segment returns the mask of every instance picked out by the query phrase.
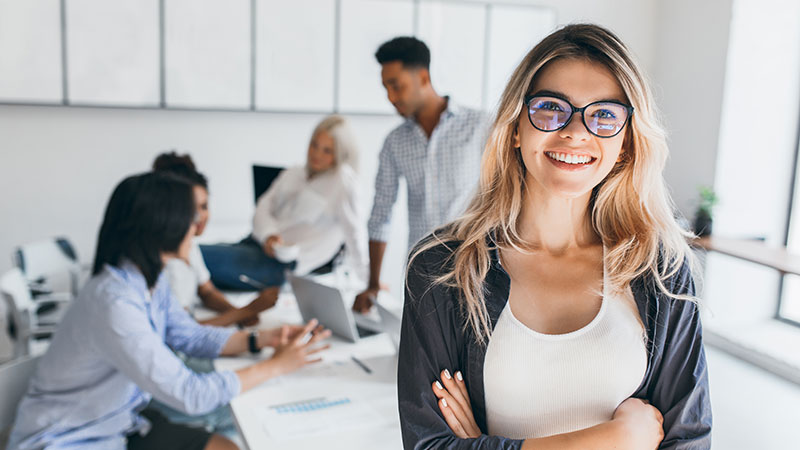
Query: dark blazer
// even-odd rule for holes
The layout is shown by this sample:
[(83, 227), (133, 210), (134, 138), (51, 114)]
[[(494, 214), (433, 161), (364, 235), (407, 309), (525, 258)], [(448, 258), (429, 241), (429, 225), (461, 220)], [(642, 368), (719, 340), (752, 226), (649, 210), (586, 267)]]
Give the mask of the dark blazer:
[[(483, 374), (486, 346), (478, 344), (471, 329), (464, 326), (466, 315), (460, 304), (458, 290), (431, 282), (451, 266), (451, 250), (459, 243), (447, 243), (427, 250), (414, 259), (408, 269), (399, 353), (398, 378), (399, 409), (404, 449), (519, 449), (523, 441), (487, 435)], [(692, 302), (672, 299), (657, 290), (652, 276), (644, 275), (630, 283), (647, 336), (648, 363), (643, 381), (633, 396), (647, 400), (663, 414), (665, 436), (658, 449), (710, 449), (712, 420), (706, 364), (700, 320), (696, 305)], [(445, 367), (451, 371), (461, 370), (465, 378), (475, 419), (483, 434), (475, 439), (459, 439), (449, 428), (440, 412), (431, 384)], [(510, 279), (499, 263), (497, 251), (492, 249), (490, 268), (485, 280), (487, 310), (494, 328), (508, 298)], [(688, 265), (684, 264), (676, 274), (666, 282), (667, 289), (676, 294), (694, 295), (694, 285)]]

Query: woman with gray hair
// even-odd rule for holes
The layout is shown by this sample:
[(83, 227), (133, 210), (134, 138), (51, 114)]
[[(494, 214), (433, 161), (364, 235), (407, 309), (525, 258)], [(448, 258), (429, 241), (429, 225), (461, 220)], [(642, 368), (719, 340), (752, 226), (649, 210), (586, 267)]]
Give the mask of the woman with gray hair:
[(345, 119), (337, 115), (331, 115), (322, 120), (314, 130), (309, 144), (306, 165), (284, 169), (266, 192), (258, 197), (251, 235), (239, 243), (201, 246), (203, 255), (215, 284), (228, 289), (252, 289), (252, 284), (268, 286), (281, 285), (284, 281), (284, 272), (288, 268), (298, 275), (305, 275), (332, 261), (343, 245), (345, 250), (345, 263), (360, 280), (366, 280), (368, 262), (366, 245), (367, 237), (359, 196), (356, 171), (358, 152), (354, 136)]

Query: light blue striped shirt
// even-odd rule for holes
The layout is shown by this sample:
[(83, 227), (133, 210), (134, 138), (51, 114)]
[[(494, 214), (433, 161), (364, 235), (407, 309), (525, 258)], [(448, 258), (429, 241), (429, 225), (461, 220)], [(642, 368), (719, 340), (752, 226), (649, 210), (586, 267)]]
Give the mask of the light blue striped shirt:
[(375, 184), (375, 194), (372, 212), (368, 224), (369, 239), (385, 242), (389, 239), (392, 209), (397, 197), (400, 177), (405, 177), (408, 195), (407, 201), (409, 226), (408, 243), (409, 248), (434, 229), (456, 218), (463, 213), (477, 186), (482, 155), (488, 130), (489, 118), (484, 112), (457, 105), (448, 98), (448, 105), (429, 139), (420, 125), (412, 119), (407, 120), (388, 135), (379, 156), (379, 166)]
[(126, 447), (126, 434), (149, 429), (149, 423), (138, 414), (153, 397), (170, 406), (191, 414), (202, 414), (228, 403), (241, 389), (238, 377), (231, 371), (199, 374), (187, 368), (172, 350), (199, 357), (217, 357), (234, 330), (200, 325), (173, 299), (167, 278), (162, 272), (151, 294), (140, 271), (131, 262), (124, 262), (120, 268), (109, 266), (89, 281), (64, 317), (45, 355), (41, 357), (27, 391), (19, 407), (8, 448), (37, 448), (122, 449)]

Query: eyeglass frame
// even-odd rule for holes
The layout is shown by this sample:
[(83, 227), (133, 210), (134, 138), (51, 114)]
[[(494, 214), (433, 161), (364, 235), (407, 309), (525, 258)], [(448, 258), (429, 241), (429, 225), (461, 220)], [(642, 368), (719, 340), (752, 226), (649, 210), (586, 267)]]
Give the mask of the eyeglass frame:
[[(583, 107), (578, 108), (573, 105), (565, 98), (549, 93), (545, 95), (537, 93), (524, 96), (524, 103), (526, 107), (529, 121), (533, 127), (542, 132), (555, 132), (563, 129), (569, 124), (576, 113), (580, 113), (581, 117), (581, 121), (588, 132), (594, 136), (605, 139), (615, 137), (623, 130), (634, 113), (634, 107), (615, 100), (599, 100), (588, 104)], [(618, 105), (626, 109), (628, 114), (619, 130), (612, 135), (606, 136), (599, 135), (591, 130), (588, 126), (585, 121), (584, 111), (591, 106), (600, 103), (610, 103)], [(533, 99), (539, 97), (549, 97), (558, 99), (567, 103), (571, 109), (571, 113), (569, 117), (562, 126), (552, 130), (544, 130), (536, 126), (531, 118), (530, 103)]]

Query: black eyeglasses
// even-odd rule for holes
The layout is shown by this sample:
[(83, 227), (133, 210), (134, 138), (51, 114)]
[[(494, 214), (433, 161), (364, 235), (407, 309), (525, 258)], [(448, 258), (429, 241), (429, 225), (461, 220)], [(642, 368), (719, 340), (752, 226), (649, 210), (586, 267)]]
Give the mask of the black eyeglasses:
[(559, 130), (567, 126), (575, 113), (581, 113), (582, 121), (589, 132), (600, 138), (610, 138), (616, 136), (623, 128), (634, 111), (634, 107), (615, 101), (600, 101), (591, 103), (581, 108), (574, 107), (566, 99), (550, 96), (528, 96), (524, 97), (528, 110), (529, 122), (537, 129), (544, 132), (551, 132)]

